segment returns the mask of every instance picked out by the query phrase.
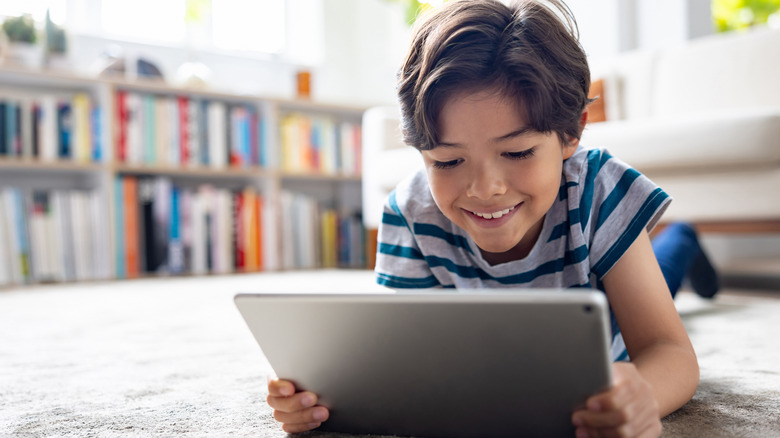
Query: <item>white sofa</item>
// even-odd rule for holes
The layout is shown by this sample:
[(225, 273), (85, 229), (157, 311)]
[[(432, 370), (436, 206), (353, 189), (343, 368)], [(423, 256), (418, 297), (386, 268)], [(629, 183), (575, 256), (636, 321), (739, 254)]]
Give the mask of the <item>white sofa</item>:
[[(675, 198), (663, 221), (684, 220), (694, 222), (704, 231), (780, 232), (780, 29), (760, 28), (748, 32), (715, 35), (691, 41), (687, 45), (665, 50), (627, 52), (609, 60), (592, 61), (592, 78), (603, 78), (607, 121), (587, 124), (581, 143), (587, 147), (603, 147), (649, 176)], [(399, 109), (392, 107), (378, 107), (367, 110), (363, 119), (363, 210), (366, 226), (373, 229), (380, 223), (383, 199), (399, 180), (422, 164), (418, 151), (401, 143), (398, 125)]]

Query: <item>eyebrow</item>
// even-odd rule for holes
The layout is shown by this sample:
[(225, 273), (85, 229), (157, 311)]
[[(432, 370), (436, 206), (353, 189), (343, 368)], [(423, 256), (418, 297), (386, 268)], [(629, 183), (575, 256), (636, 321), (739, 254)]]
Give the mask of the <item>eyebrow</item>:
[[(496, 143), (508, 140), (529, 134), (530, 133), (536, 132), (536, 130), (529, 126), (524, 126), (516, 130), (501, 136), (491, 139), (489, 142)], [(458, 143), (453, 143), (441, 142), (437, 144), (437, 146), (452, 147), (457, 147), (461, 145)]]

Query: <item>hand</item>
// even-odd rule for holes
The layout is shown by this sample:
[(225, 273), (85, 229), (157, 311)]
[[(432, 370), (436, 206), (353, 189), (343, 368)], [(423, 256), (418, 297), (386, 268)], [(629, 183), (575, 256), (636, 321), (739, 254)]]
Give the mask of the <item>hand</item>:
[(270, 407), (274, 409), (274, 418), (282, 423), (282, 428), (285, 432), (292, 433), (302, 432), (314, 429), (320, 426), (323, 421), (327, 420), (329, 413), (326, 407), (316, 406), (317, 400), (317, 395), (309, 391), (297, 392), (293, 383), (273, 377), (269, 380), (267, 401)]
[(662, 430), (660, 419), (658, 403), (655, 398), (651, 386), (640, 374), (634, 364), (626, 362), (613, 363), (613, 386), (608, 390), (590, 397), (586, 402), (586, 408), (575, 412), (572, 417), (572, 421), (576, 428), (576, 437), (580, 438), (589, 437), (659, 437)]

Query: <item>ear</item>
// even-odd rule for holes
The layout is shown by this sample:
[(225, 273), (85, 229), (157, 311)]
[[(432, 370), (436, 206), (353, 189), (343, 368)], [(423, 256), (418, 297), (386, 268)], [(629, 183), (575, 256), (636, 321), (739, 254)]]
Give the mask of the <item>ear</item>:
[(580, 119), (580, 136), (582, 133), (587, 123), (588, 119), (588, 113), (587, 109), (583, 111), (583, 112)]
[[(567, 143), (563, 147), (563, 158), (566, 159), (570, 158), (575, 152), (580, 141), (580, 138), (576, 138), (567, 136)], [(580, 124), (579, 131), (580, 137), (587, 123), (588, 118), (588, 114), (587, 110), (582, 113), (580, 120)]]

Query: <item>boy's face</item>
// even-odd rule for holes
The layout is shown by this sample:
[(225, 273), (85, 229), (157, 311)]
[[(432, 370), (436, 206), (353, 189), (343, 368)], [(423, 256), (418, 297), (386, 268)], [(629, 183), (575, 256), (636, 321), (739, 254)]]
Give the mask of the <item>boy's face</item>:
[(474, 240), (489, 263), (494, 264), (525, 258), (539, 236), (545, 215), (558, 195), (562, 172), (562, 163), (574, 153), (579, 140), (573, 139), (564, 146), (556, 133), (542, 134), (529, 128), (524, 113), (517, 104), (490, 90), (455, 95), (446, 102), (439, 116), (440, 144), (430, 150), (422, 152), (433, 197), (438, 207), (447, 218), (465, 230)]

